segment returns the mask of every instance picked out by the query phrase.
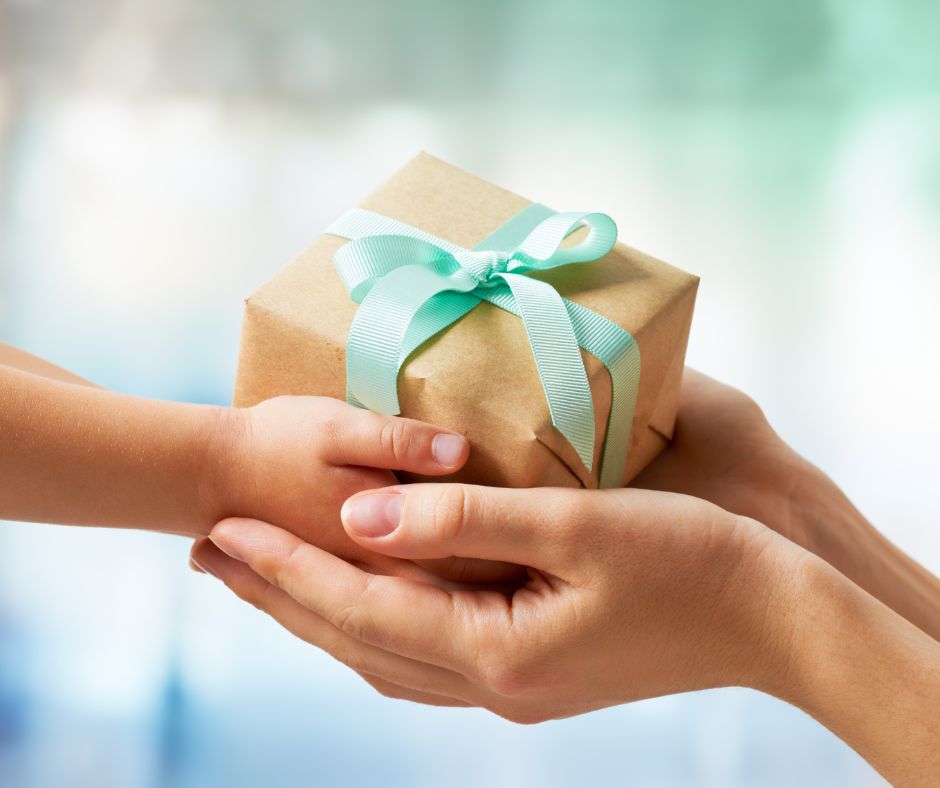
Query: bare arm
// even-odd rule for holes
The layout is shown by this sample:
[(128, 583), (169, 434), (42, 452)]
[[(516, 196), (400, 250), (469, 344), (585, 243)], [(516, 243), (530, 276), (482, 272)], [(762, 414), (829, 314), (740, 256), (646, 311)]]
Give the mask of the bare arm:
[(774, 688), (775, 694), (803, 708), (861, 754), (876, 769), (897, 786), (934, 786), (940, 773), (940, 643), (834, 571), (817, 567), (796, 602), (800, 609), (790, 612), (796, 621), (789, 671)]
[[(196, 535), (205, 534), (219, 518), (235, 513), (266, 517), (326, 549), (377, 566), (375, 557), (352, 543), (339, 525), (339, 507), (352, 492), (394, 482), (391, 469), (443, 475), (462, 466), (469, 450), (464, 438), (421, 422), (375, 414), (332, 399), (320, 397), (279, 397), (246, 409), (185, 404), (134, 397), (104, 390), (58, 367), (9, 346), (0, 346), (0, 519), (133, 528)], [(429, 567), (445, 576), (490, 578), (516, 572), (516, 568), (451, 561)], [(402, 563), (382, 559), (381, 568), (399, 572)]]
[(799, 482), (786, 496), (786, 506), (781, 506), (793, 529), (801, 532), (800, 543), (812, 552), (825, 558), (838, 570), (882, 603), (896, 612), (936, 640), (940, 642), (940, 580), (880, 533), (856, 508), (836, 484), (815, 467), (809, 466)]
[(92, 382), (78, 375), (25, 351), (7, 344), (0, 343), (0, 364), (47, 378), (80, 385), (95, 386)]
[(21, 368), (0, 364), (0, 492), (0, 518), (71, 524), (118, 526), (193, 534), (206, 533), (215, 515), (221, 512), (210, 489), (212, 482), (211, 454), (221, 428), (222, 409), (132, 397), (102, 390), (67, 372), (25, 354), (12, 353), (4, 347), (4, 360), (13, 359)]

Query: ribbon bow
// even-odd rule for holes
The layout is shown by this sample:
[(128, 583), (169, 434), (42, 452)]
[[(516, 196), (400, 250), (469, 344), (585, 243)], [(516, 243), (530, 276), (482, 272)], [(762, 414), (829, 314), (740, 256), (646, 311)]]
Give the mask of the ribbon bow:
[[(616, 224), (602, 213), (556, 213), (538, 204), (529, 206), (470, 251), (410, 226), (365, 210), (352, 209), (325, 231), (351, 240), (334, 253), (335, 266), (352, 299), (360, 304), (347, 339), (347, 401), (382, 413), (399, 414), (397, 375), (406, 358), (421, 344), (485, 300), (522, 317), (554, 425), (573, 446), (586, 469), (592, 471), (595, 437), (593, 400), (579, 346), (601, 359), (612, 376), (612, 402), (600, 475), (601, 487), (619, 486), (622, 481), (639, 379), (639, 351), (633, 337), (615, 323), (561, 296), (547, 283), (524, 275), (529, 272), (596, 260), (610, 251), (616, 240)], [(562, 246), (566, 237), (584, 225), (590, 232), (578, 244)]]

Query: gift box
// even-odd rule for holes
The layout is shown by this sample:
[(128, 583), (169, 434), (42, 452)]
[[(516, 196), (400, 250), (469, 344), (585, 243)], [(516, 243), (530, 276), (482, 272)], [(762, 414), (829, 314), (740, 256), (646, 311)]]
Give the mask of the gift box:
[(276, 395), (324, 395), (426, 421), (467, 435), (472, 447), (467, 465), (448, 479), (498, 486), (623, 486), (668, 445), (672, 435), (698, 278), (614, 240), (614, 224), (602, 214), (558, 214), (421, 152), (246, 300), (234, 405), (249, 406)]

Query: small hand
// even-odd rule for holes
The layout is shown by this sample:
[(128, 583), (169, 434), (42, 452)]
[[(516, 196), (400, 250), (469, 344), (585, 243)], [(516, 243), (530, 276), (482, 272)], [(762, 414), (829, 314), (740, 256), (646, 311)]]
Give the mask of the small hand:
[(694, 498), (637, 490), (584, 491), (556, 489), (516, 490), (454, 485), (410, 485), (355, 495), (343, 510), (347, 531), (360, 545), (384, 555), (413, 560), (457, 556), (472, 556), (529, 566), (526, 581), (510, 591), (443, 589), (416, 580), (369, 574), (269, 524), (236, 518), (218, 524), (210, 538), (234, 559), (199, 544), (195, 556), (241, 596), (269, 613), (290, 630), (374, 680), (385, 693), (423, 702), (480, 705), (510, 719), (528, 722), (564, 716), (645, 697), (728, 684), (768, 686), (783, 672), (788, 641), (784, 596), (806, 553), (756, 523)]
[[(344, 558), (367, 563), (377, 569), (401, 572), (401, 562), (373, 554), (352, 542), (341, 528), (339, 513), (343, 502), (354, 493), (396, 483), (392, 469), (430, 475), (443, 475), (459, 469), (466, 461), (470, 449), (464, 437), (419, 421), (380, 415), (325, 397), (287, 396), (271, 399), (247, 409), (226, 409), (219, 422), (218, 437), (209, 459), (218, 470), (210, 477), (223, 480), (210, 488), (208, 509), (230, 515), (259, 518), (275, 523), (311, 543)], [(430, 570), (457, 579), (487, 580), (518, 572), (516, 568), (476, 561), (447, 560), (428, 563)]]

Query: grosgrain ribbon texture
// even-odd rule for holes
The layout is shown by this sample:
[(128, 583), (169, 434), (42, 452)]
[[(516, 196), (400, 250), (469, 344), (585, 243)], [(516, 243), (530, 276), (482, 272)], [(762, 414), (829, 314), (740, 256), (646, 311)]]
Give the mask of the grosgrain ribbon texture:
[[(540, 204), (529, 205), (470, 251), (409, 225), (363, 209), (352, 209), (327, 228), (327, 233), (350, 239), (333, 256), (334, 265), (352, 299), (360, 304), (346, 340), (347, 401), (391, 416), (400, 413), (396, 380), (403, 363), (416, 348), (485, 300), (522, 318), (554, 426), (570, 442), (588, 471), (592, 471), (595, 440), (595, 423), (593, 399), (579, 347), (601, 360), (611, 376), (612, 398), (599, 476), (600, 487), (620, 487), (623, 478), (640, 378), (640, 351), (633, 336), (612, 321), (558, 294), (551, 285), (524, 275), (528, 272), (599, 260), (614, 247), (617, 232), (614, 220), (602, 213), (555, 212)], [(588, 227), (587, 236), (577, 244), (562, 247), (563, 240), (580, 227)]]

